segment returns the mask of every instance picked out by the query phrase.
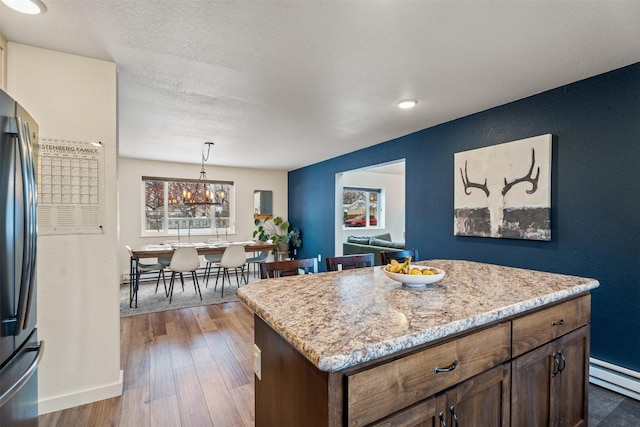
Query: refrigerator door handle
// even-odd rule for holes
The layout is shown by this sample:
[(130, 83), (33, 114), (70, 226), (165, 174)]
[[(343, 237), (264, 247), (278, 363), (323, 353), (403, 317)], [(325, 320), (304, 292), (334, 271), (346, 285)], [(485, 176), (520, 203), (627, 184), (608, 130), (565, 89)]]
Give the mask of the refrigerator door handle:
[(42, 339), (38, 344), (34, 344), (24, 350), (27, 351), (37, 351), (38, 353), (36, 357), (30, 365), (25, 371), (18, 381), (17, 381), (0, 396), (0, 408), (13, 397), (27, 382), (35, 373), (44, 353), (44, 342)]
[[(16, 117), (2, 117), (4, 122), (0, 134), (12, 139), (12, 144), (3, 144), (2, 151), (0, 154), (0, 164), (3, 182), (8, 182), (13, 186), (14, 174), (17, 166), (12, 159), (16, 156), (15, 149), (19, 150), (19, 144), (13, 144), (13, 140), (17, 141), (18, 137), (18, 126)], [(0, 317), (3, 330), (0, 335), (5, 336), (11, 336), (15, 335), (16, 323), (15, 317), (16, 313), (15, 302), (10, 304), (0, 304)], [(3, 254), (2, 265), (0, 265), (0, 270), (3, 282), (7, 278), (11, 283), (14, 279), (14, 274), (12, 266), (15, 260), (7, 254), (5, 259), (4, 252), (5, 248), (12, 252), (13, 246), (8, 247), (3, 240), (2, 245)], [(4, 211), (13, 211), (15, 208), (13, 199), (8, 202), (3, 199), (0, 205), (0, 210)], [(2, 221), (2, 226), (6, 227), (9, 225)], [(2, 238), (7, 239), (5, 231)], [(5, 267), (6, 263), (6, 271), (2, 271)], [(10, 228), (14, 227), (11, 224)]]
[[(28, 239), (30, 251), (29, 254), (29, 280), (25, 314), (22, 324), (22, 329), (28, 329), (29, 317), (32, 310), (33, 296), (35, 291), (36, 271), (37, 231), (37, 192), (35, 151), (32, 147), (34, 142), (32, 140), (28, 122), (24, 121), (24, 138), (26, 139), (27, 159), (29, 179), (29, 207), (30, 219), (28, 225)], [(36, 137), (34, 132), (34, 139)]]
[(28, 123), (18, 117), (18, 145), (21, 168), (23, 191), (23, 203), (24, 239), (21, 276), (16, 317), (11, 329), (12, 335), (19, 335), (27, 323), (33, 295), (33, 286), (35, 278), (34, 270), (35, 266), (35, 243), (37, 227), (35, 223), (35, 180)]

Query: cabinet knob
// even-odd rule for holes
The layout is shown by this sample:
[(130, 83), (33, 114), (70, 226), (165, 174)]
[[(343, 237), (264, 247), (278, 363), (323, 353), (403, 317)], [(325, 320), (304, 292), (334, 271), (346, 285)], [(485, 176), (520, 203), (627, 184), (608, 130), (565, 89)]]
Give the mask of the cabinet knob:
[(564, 325), (565, 322), (564, 319), (561, 318), (559, 321), (554, 321), (552, 322), (552, 326), (559, 326)]

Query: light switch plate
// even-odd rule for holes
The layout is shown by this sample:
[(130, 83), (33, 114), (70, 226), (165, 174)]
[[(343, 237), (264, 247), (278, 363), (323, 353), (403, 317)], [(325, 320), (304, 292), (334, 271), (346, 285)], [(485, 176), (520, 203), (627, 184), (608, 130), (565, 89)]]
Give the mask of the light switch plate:
[(258, 379), (261, 380), (261, 350), (255, 343), (254, 345), (254, 371)]

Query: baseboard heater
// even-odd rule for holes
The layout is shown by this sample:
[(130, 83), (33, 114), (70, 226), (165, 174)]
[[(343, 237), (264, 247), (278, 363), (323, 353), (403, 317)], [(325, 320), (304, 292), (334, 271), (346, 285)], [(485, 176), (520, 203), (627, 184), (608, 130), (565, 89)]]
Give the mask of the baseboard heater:
[[(150, 273), (145, 273), (141, 276), (140, 281), (143, 282), (155, 282), (157, 279), (158, 271), (154, 271)], [(126, 273), (122, 273), (121, 284), (126, 284), (130, 283), (130, 274)], [(199, 279), (205, 277), (205, 267), (201, 267), (196, 270), (196, 273)], [(211, 270), (211, 278), (215, 279), (217, 272), (217, 267)], [(167, 280), (171, 277), (171, 270), (165, 270), (165, 276)], [(191, 277), (190, 273), (185, 273), (184, 277), (190, 279)], [(229, 269), (229, 274), (233, 275), (235, 273), (233, 269)], [(254, 270), (252, 268), (249, 274), (254, 274)], [(247, 269), (244, 269), (245, 273), (247, 272)]]
[(640, 401), (640, 372), (635, 371), (603, 361), (594, 358), (590, 358), (589, 375), (589, 381), (594, 384)]

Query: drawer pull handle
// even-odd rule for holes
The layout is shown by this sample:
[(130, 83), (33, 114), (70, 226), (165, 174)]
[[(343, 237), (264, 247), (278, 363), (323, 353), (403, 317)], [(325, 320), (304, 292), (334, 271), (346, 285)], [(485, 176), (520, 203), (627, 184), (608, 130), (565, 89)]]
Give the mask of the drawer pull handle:
[(442, 427), (447, 427), (446, 423), (444, 419), (444, 415), (443, 412), (440, 412), (439, 415), (439, 417), (441, 424)]
[(554, 321), (552, 322), (552, 326), (557, 326), (564, 325), (565, 323), (564, 319), (560, 319), (559, 321)]
[(454, 406), (451, 406), (449, 409), (453, 417), (455, 425), (455, 427), (459, 427), (459, 424), (457, 414), (456, 415)]
[(454, 360), (452, 364), (449, 367), (443, 368), (436, 367), (435, 369), (435, 373), (448, 372), (450, 372), (454, 370), (458, 364), (458, 360)]

